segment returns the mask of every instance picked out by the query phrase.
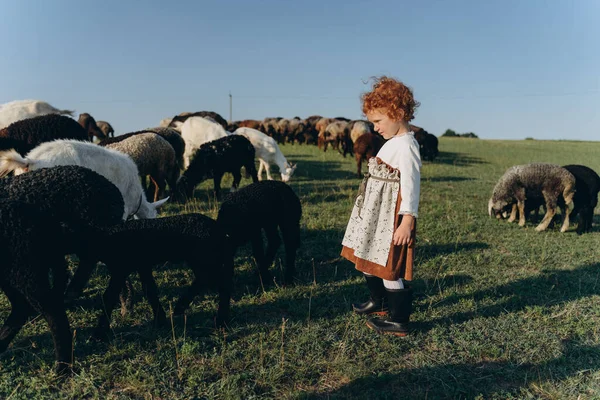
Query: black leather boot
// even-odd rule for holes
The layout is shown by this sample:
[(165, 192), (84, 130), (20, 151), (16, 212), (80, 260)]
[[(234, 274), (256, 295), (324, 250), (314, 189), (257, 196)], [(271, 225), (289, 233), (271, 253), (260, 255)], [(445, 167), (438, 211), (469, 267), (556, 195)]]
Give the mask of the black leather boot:
[(389, 317), (386, 319), (372, 318), (367, 321), (367, 325), (379, 333), (386, 334), (391, 334), (397, 336), (406, 336), (409, 332), (409, 318), (412, 311), (412, 288), (408, 287), (404, 289), (386, 289), (389, 307)]
[(364, 315), (369, 315), (373, 314), (378, 315), (386, 315), (388, 310), (386, 295), (386, 291), (382, 279), (375, 276), (370, 276), (364, 275), (370, 292), (370, 298), (367, 302), (361, 303), (353, 303), (352, 305), (354, 312)]

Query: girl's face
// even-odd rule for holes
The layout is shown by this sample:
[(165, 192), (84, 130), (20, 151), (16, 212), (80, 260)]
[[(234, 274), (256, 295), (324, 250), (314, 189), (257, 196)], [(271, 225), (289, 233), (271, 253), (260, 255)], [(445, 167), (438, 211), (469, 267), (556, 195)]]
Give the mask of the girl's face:
[(381, 134), (386, 140), (391, 138), (397, 134), (400, 129), (403, 125), (403, 121), (395, 121), (391, 119), (385, 112), (387, 110), (380, 109), (379, 109), (368, 112), (366, 115), (368, 120), (374, 124), (375, 130)]

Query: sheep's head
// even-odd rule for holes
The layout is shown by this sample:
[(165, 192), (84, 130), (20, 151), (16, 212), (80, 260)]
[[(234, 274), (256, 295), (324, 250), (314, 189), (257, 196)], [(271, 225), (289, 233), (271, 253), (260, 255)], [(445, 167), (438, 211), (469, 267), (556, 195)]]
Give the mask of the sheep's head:
[(297, 164), (292, 164), (288, 163), (286, 163), (284, 171), (281, 172), (281, 177), (283, 182), (288, 182), (295, 171), (297, 166)]
[(181, 176), (178, 180), (175, 188), (171, 196), (174, 202), (180, 203), (184, 203), (193, 196), (194, 185), (190, 184), (186, 176)]
[(506, 218), (512, 207), (512, 203), (505, 199), (495, 199), (491, 197), (488, 203), (488, 213), (490, 217), (494, 216), (498, 219), (502, 218)]

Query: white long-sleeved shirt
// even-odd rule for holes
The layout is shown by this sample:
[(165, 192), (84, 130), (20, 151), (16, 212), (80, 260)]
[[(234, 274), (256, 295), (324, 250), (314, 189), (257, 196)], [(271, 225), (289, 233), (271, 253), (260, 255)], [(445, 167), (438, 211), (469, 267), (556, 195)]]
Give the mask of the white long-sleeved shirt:
[(401, 187), (400, 192), (402, 200), (400, 205), (399, 214), (409, 214), (418, 217), (418, 211), (420, 192), (420, 177), (421, 161), (419, 149), (419, 145), (414, 136), (413, 131), (408, 133), (393, 137), (384, 144), (377, 155), (383, 162), (400, 171), (400, 183)]

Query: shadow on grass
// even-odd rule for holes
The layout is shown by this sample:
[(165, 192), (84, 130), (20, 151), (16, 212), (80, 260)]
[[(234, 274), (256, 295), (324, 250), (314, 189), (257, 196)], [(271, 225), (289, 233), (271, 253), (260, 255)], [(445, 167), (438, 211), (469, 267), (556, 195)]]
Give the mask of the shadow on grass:
[(444, 176), (441, 176), (437, 177), (427, 177), (423, 178), (422, 176), (422, 181), (429, 182), (456, 182), (471, 181), (476, 180), (475, 178), (465, 177)]
[(447, 152), (441, 151), (439, 155), (433, 162), (435, 164), (444, 164), (458, 166), (467, 166), (481, 164), (490, 164), (481, 158), (468, 155), (463, 153)]
[[(600, 347), (579, 345), (565, 342), (561, 356), (540, 364), (519, 364), (507, 362), (487, 362), (443, 365), (411, 369), (404, 369), (395, 374), (381, 374), (357, 379), (334, 391), (300, 395), (300, 399), (334, 399), (359, 398), (363, 399), (436, 398), (510, 398), (521, 395), (521, 389), (533, 386), (535, 391), (533, 396), (545, 397), (550, 394), (543, 390), (544, 383), (548, 382), (552, 384), (576, 375), (591, 375), (599, 369), (600, 355)], [(578, 393), (585, 393), (575, 389), (572, 393), (575, 398)]]
[(571, 301), (595, 295), (600, 294), (600, 263), (595, 263), (582, 266), (572, 270), (542, 270), (539, 275), (515, 281), (489, 289), (483, 290), (467, 295), (450, 295), (435, 306), (439, 307), (457, 303), (464, 299), (480, 302), (485, 299), (498, 299), (492, 306), (478, 307), (476, 312), (467, 312), (457, 313), (447, 317), (421, 323), (419, 327), (420, 330), (428, 330), (438, 324), (451, 324), (463, 322), (476, 317), (494, 317), (506, 313), (518, 312), (526, 308), (534, 306), (549, 307), (566, 304)]

